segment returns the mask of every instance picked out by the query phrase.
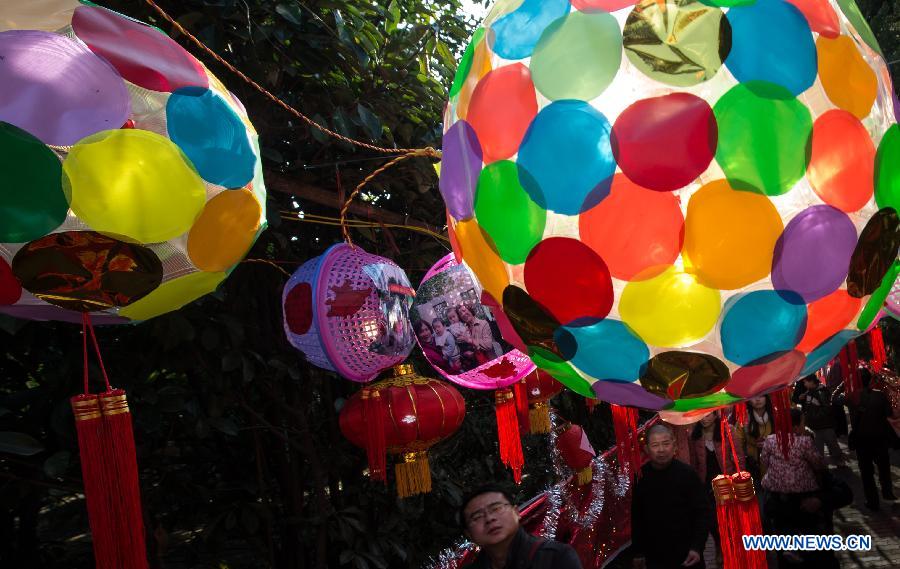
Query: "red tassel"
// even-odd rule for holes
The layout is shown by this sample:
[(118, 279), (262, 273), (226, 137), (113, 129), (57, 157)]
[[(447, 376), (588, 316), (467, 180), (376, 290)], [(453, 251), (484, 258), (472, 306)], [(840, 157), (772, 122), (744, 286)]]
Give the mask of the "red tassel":
[(782, 454), (785, 458), (788, 456), (793, 435), (793, 428), (790, 415), (791, 404), (789, 387), (770, 394), (770, 399), (773, 410), (773, 415), (774, 431), (778, 442), (781, 447)]
[(637, 409), (611, 404), (613, 424), (617, 442), (616, 449), (617, 461), (622, 472), (631, 475), (639, 476), (641, 463), (640, 450), (637, 437)]
[[(513, 387), (520, 432), (531, 433), (531, 428), (529, 414), (529, 406), (527, 386), (525, 378), (515, 383)], [(536, 371), (532, 373), (538, 373)]]
[(764, 535), (761, 521), (758, 501), (755, 494), (752, 477), (748, 472), (743, 471), (731, 477), (736, 501), (735, 507), (738, 532), (736, 536), (735, 546), (738, 551), (740, 562), (736, 567), (743, 569), (767, 569), (767, 564), (765, 552), (761, 550), (748, 550), (743, 547), (742, 535)]
[(598, 401), (599, 400), (592, 398), (585, 398), (585, 403), (587, 408), (588, 414), (592, 414), (597, 405)]
[(112, 514), (107, 487), (104, 453), (104, 426), (97, 395), (85, 394), (70, 399), (75, 419), (87, 509), (97, 568), (115, 567), (116, 532), (112, 522)]
[(734, 406), (734, 416), (736, 425), (742, 427), (746, 427), (749, 419), (746, 404), (740, 403)]
[(731, 477), (724, 475), (718, 475), (711, 481), (716, 505), (716, 510), (723, 562), (723, 569), (741, 569), (740, 562), (740, 552), (736, 546), (736, 541), (741, 540), (738, 536), (739, 528), (735, 514), (736, 504), (734, 489)]
[(115, 511), (114, 528), (119, 563), (118, 567), (130, 569), (140, 569), (148, 567), (146, 552), (145, 538), (132, 419), (124, 390), (116, 389), (100, 395), (99, 400), (103, 417), (105, 441), (105, 451), (104, 458), (109, 478), (106, 490)]
[(387, 478), (386, 473), (387, 466), (386, 437), (382, 405), (383, 401), (378, 389), (363, 388), (362, 396), (364, 421), (368, 427), (367, 432), (366, 450), (369, 468), (369, 474), (372, 479), (386, 483)]
[[(148, 567), (132, 422), (124, 391), (111, 389), (93, 327), (87, 314), (83, 314), (84, 395), (71, 399), (76, 422), (88, 510), (93, 539), (96, 565), (97, 569), (144, 569)], [(88, 394), (88, 357), (87, 338), (89, 332), (107, 390), (104, 394), (97, 396)]]
[(869, 334), (870, 344), (873, 358), (872, 359), (872, 364), (875, 372), (879, 373), (884, 369), (887, 357), (882, 331), (880, 327), (876, 325)]
[(517, 485), (521, 482), (524, 459), (522, 450), (515, 398), (512, 390), (506, 388), (495, 391), (495, 408), (497, 423), (499, 447), (501, 462), (512, 470), (514, 479)]

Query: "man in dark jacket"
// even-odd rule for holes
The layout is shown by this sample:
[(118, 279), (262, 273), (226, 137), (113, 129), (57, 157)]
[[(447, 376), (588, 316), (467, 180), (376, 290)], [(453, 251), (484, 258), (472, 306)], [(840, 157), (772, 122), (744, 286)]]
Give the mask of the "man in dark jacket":
[(863, 389), (854, 400), (847, 401), (851, 409), (851, 442), (856, 451), (867, 507), (872, 510), (879, 510), (879, 498), (875, 483), (875, 467), (877, 465), (883, 499), (890, 501), (896, 500), (893, 490), (888, 445), (891, 428), (887, 420), (894, 413), (887, 397), (881, 390), (873, 389), (871, 371), (862, 367), (859, 372)]
[(794, 391), (794, 400), (802, 406), (806, 426), (813, 431), (815, 444), (819, 452), (824, 456), (825, 445), (827, 445), (830, 455), (835, 464), (839, 466), (845, 466), (845, 457), (838, 443), (835, 428), (835, 418), (831, 403), (831, 396), (825, 387), (821, 385), (816, 375), (809, 375), (801, 379), (806, 392)]
[(632, 542), (633, 564), (635, 568), (660, 569), (672, 569), (686, 567), (705, 569), (702, 553), (709, 533), (709, 523), (712, 515), (704, 487), (696, 472), (688, 465), (675, 459), (675, 435), (668, 426), (658, 424), (651, 427), (647, 434), (647, 450), (650, 460), (642, 469), (642, 475), (634, 487), (632, 499)]
[(466, 566), (473, 569), (583, 569), (576, 551), (568, 545), (530, 535), (519, 524), (519, 514), (508, 493), (497, 485), (488, 485), (475, 490), (464, 499), (460, 512), (460, 519), (466, 536), (474, 543), (480, 547), (480, 551), (472, 564)]

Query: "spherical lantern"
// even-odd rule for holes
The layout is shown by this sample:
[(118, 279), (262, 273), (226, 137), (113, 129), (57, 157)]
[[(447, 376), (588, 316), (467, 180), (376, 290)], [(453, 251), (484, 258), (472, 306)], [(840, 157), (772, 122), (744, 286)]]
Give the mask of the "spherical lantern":
[(431, 491), (431, 478), (427, 454), (427, 450), (436, 443), (452, 435), (461, 425), (465, 415), (465, 403), (459, 392), (451, 386), (438, 380), (418, 376), (410, 365), (402, 364), (394, 367), (394, 377), (366, 386), (347, 401), (340, 413), (340, 428), (345, 437), (354, 444), (367, 450), (370, 474), (373, 479), (386, 481), (385, 452), (403, 457), (395, 466), (398, 495), (404, 497)]
[(852, 0), (720, 2), (689, 0), (596, 1), (592, 0), (498, 1), (464, 51), (445, 112), (440, 188), (450, 217), (456, 251), (511, 321), (535, 363), (576, 392), (618, 404), (677, 413), (729, 404), (781, 386), (828, 363), (846, 342), (870, 326), (894, 280), (900, 231), (900, 127), (895, 122), (890, 75), (875, 40)]
[(884, 308), (888, 315), (896, 319), (900, 319), (900, 279), (894, 283), (886, 299)]
[(530, 433), (535, 434), (548, 434), (552, 427), (549, 410), (549, 400), (563, 390), (564, 386), (553, 378), (550, 374), (542, 370), (537, 369), (523, 380), (525, 387), (529, 409), (529, 417)]
[(452, 255), (447, 255), (436, 263), (426, 274), (418, 289), (410, 314), (417, 341), (428, 361), (442, 376), (464, 387), (481, 390), (497, 390), (495, 396), (501, 460), (513, 470), (515, 479), (519, 481), (524, 460), (521, 449), (515, 395), (510, 388), (536, 368), (527, 356), (507, 342), (503, 337), (504, 315), (482, 303), (483, 289), (467, 267), (456, 262)]
[(0, 169), (5, 190), (0, 200), (0, 311), (22, 318), (80, 321), (80, 312), (91, 312), (96, 323), (117, 323), (147, 319), (175, 309), (215, 289), (243, 257), (265, 226), (265, 193), (257, 135), (242, 105), (202, 64), (161, 31), (93, 4), (61, 0), (37, 10), (27, 2), (6, 2), (0, 9)]
[(379, 372), (405, 360), (414, 344), (409, 312), (414, 292), (404, 271), (391, 260), (367, 253), (360, 248), (341, 243), (333, 246), (321, 255), (307, 261), (294, 273), (285, 286), (282, 297), (285, 332), (290, 343), (305, 354), (309, 362), (356, 382), (368, 382), (377, 376)]

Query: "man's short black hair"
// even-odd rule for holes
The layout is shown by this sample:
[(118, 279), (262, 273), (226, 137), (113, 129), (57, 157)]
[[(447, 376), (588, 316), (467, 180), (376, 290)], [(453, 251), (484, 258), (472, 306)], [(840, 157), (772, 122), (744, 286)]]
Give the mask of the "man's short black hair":
[(819, 378), (814, 374), (811, 374), (804, 377), (803, 376), (803, 381), (805, 382), (808, 381), (816, 383), (814, 384), (819, 384), (820, 382)]
[(488, 483), (477, 488), (471, 491), (464, 496), (457, 515), (460, 525), (464, 530), (466, 527), (466, 522), (464, 514), (465, 509), (470, 502), (479, 496), (488, 493), (499, 493), (511, 504), (515, 507), (515, 503), (511, 495), (504, 486), (496, 483)]

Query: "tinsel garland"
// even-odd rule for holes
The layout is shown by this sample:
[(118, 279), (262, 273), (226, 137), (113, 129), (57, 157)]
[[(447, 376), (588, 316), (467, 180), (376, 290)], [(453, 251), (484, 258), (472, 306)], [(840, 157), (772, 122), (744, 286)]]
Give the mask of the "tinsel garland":
[[(556, 448), (557, 436), (555, 427), (559, 420), (555, 412), (551, 409), (550, 417), (552, 425), (549, 442), (552, 451), (554, 471), (560, 481), (546, 490), (547, 504), (540, 535), (547, 539), (555, 538), (561, 516), (564, 512), (567, 521), (583, 529), (592, 527), (604, 509), (607, 490), (606, 484), (610, 476), (614, 476), (611, 487), (617, 498), (623, 498), (630, 488), (630, 477), (628, 473), (619, 472), (617, 476), (602, 454), (593, 459), (593, 475), (588, 494), (591, 499), (582, 507), (571, 507), (577, 500), (572, 486), (567, 482), (574, 473), (565, 463)], [(563, 507), (568, 503), (570, 507)]]
[(432, 559), (429, 569), (458, 569), (462, 561), (468, 554), (476, 549), (475, 544), (467, 540), (461, 540), (454, 545), (444, 549), (439, 552), (436, 558)]

